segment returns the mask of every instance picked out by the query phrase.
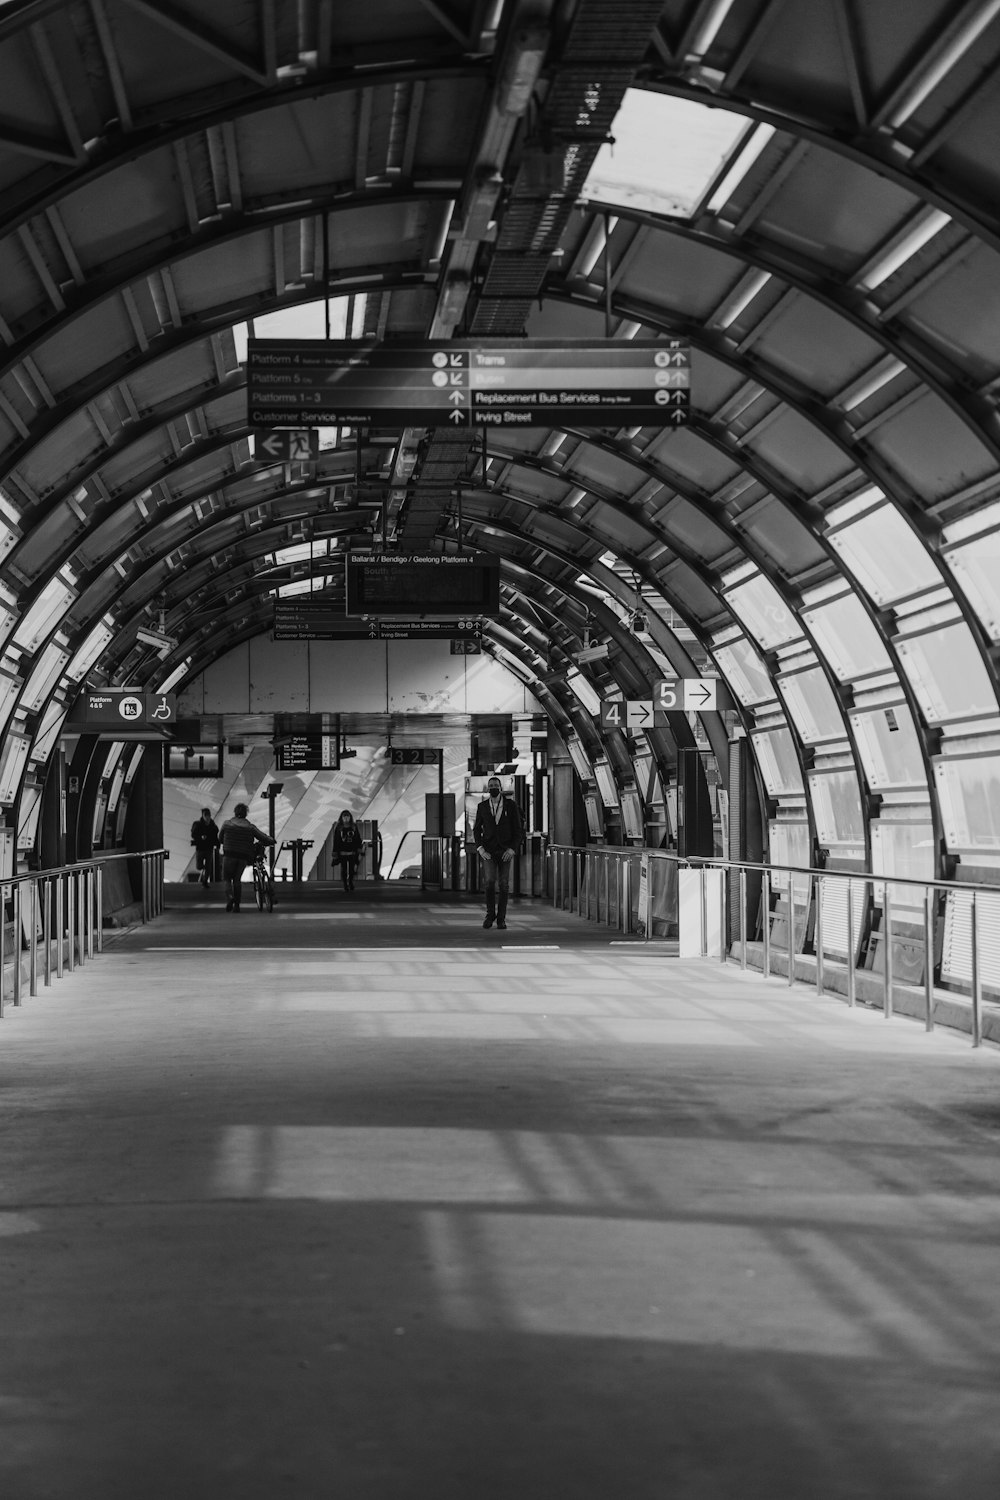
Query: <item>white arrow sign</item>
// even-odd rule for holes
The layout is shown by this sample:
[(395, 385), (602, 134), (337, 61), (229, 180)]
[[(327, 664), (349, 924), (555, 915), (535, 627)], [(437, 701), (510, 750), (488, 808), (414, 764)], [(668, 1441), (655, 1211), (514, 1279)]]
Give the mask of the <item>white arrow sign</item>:
[(651, 700), (628, 700), (626, 710), (626, 723), (628, 728), (645, 728), (652, 725), (653, 715), (653, 705)]
[(718, 683), (716, 679), (687, 678), (683, 680), (683, 706), (685, 711), (713, 711), (717, 709), (718, 693)]

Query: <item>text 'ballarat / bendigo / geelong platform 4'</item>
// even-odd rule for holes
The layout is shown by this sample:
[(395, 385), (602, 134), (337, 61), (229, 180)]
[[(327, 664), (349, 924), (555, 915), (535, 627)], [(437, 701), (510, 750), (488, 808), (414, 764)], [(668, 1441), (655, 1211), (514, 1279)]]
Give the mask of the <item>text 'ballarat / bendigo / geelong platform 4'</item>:
[(248, 414), (251, 427), (382, 426), (506, 427), (563, 424), (581, 426), (677, 426), (687, 422), (690, 397), (690, 351), (682, 340), (594, 344), (549, 341), (416, 343), (404, 345), (307, 340), (285, 341), (250, 339), (248, 349)]

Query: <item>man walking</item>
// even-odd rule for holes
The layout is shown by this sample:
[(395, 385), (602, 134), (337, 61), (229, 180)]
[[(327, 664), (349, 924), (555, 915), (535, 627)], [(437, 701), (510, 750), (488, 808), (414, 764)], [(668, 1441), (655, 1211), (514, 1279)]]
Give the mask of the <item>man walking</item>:
[(482, 924), (485, 929), (491, 929), (495, 920), (498, 929), (506, 929), (506, 915), (512, 862), (523, 838), (522, 820), (515, 802), (503, 795), (499, 778), (493, 774), (488, 781), (488, 797), (479, 803), (474, 823), (473, 839), (482, 861), (486, 900), (486, 916)]
[(199, 883), (206, 887), (214, 877), (215, 850), (219, 843), (219, 830), (212, 815), (208, 807), (202, 809), (200, 818), (191, 825), (191, 843), (195, 847), (196, 868), (199, 872)]
[(223, 876), (226, 884), (227, 912), (236, 912), (240, 911), (241, 881), (244, 868), (253, 861), (258, 843), (265, 846), (274, 846), (276, 840), (248, 821), (248, 808), (245, 803), (236, 804), (233, 817), (224, 822), (220, 831), (223, 854)]

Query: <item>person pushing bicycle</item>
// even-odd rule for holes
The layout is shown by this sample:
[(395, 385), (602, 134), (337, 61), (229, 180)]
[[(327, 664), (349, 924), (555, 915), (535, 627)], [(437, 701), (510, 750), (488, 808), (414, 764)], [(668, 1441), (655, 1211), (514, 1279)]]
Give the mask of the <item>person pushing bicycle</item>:
[(244, 802), (235, 806), (234, 816), (224, 822), (220, 831), (220, 838), (223, 854), (223, 877), (225, 882), (227, 899), (226, 912), (236, 912), (240, 911), (241, 881), (244, 869), (253, 862), (258, 846), (274, 847), (276, 841), (267, 833), (259, 829), (248, 820), (248, 807)]

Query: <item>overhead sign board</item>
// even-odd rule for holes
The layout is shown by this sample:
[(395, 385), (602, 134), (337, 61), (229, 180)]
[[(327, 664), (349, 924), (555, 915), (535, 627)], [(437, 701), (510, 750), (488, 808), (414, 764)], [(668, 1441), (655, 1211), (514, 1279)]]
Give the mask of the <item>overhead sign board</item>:
[(344, 341), (249, 339), (247, 360), (249, 425), (257, 429), (343, 425), (364, 427), (444, 426), (457, 431), (470, 428), (569, 425), (581, 427), (636, 426), (676, 427), (687, 423), (690, 403), (690, 345), (681, 339), (592, 342), (543, 340), (423, 342), (403, 345)]
[(718, 680), (713, 678), (663, 679), (654, 684), (653, 697), (641, 700), (601, 700), (600, 720), (601, 726), (623, 729), (642, 729), (662, 727), (668, 723), (668, 714), (674, 712), (707, 712), (720, 708)]
[(319, 430), (309, 428), (297, 429), (277, 428), (255, 438), (255, 455), (257, 459), (288, 462), (315, 462), (319, 455)]
[(392, 620), (347, 618), (342, 603), (315, 602), (293, 598), (275, 603), (273, 635), (275, 639), (317, 639), (393, 641), (414, 639), (479, 641), (482, 634), (482, 621), (474, 618), (453, 620)]
[(395, 766), (405, 765), (409, 766), (442, 765), (442, 752), (441, 748), (423, 747), (390, 747), (389, 754), (391, 764)]
[(176, 723), (176, 694), (147, 693), (139, 690), (109, 689), (102, 691), (88, 691), (82, 694), (74, 707), (72, 718), (76, 722), (82, 720), (88, 728), (113, 728), (164, 727)]
[(281, 771), (297, 771), (339, 768), (338, 740), (336, 735), (306, 734), (288, 736), (278, 741), (275, 747), (277, 769)]
[(346, 558), (346, 614), (351, 617), (368, 616), (408, 619), (418, 616), (437, 616), (474, 622), (477, 617), (499, 615), (499, 560), (483, 552), (448, 555), (434, 554), (402, 554), (386, 553), (347, 553)]

